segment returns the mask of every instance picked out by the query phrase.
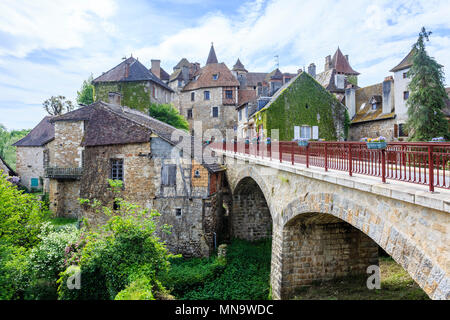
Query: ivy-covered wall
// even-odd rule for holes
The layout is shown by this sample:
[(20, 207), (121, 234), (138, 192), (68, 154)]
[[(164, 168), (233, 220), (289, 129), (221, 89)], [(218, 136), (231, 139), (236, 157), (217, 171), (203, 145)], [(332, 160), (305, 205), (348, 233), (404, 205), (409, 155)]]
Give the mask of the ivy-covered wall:
[(257, 112), (253, 115), (257, 129), (262, 124), (270, 138), (272, 129), (279, 129), (279, 139), (285, 141), (291, 141), (294, 137), (294, 126), (299, 126), (306, 125), (319, 127), (319, 137), (328, 141), (333, 140), (344, 139), (345, 106), (340, 103), (333, 94), (324, 89), (319, 83), (308, 74), (304, 72), (290, 83), (271, 104)]
[(148, 82), (143, 81), (141, 82), (131, 82), (109, 83), (95, 83), (95, 101), (101, 100), (107, 102), (109, 100), (108, 96), (109, 92), (117, 92), (121, 93), (122, 97), (121, 104), (137, 110), (145, 111), (150, 105), (151, 101), (151, 94), (150, 87)]

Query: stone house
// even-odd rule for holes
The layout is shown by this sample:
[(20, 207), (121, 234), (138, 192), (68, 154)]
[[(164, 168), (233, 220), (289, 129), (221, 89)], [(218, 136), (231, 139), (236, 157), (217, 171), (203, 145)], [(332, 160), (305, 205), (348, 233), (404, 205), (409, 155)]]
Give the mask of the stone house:
[[(186, 256), (206, 256), (214, 249), (215, 241), (220, 231), (223, 212), (221, 189), (224, 168), (214, 161), (207, 162), (193, 156), (190, 146), (195, 143), (188, 134), (136, 110), (126, 107), (98, 101), (90, 105), (51, 119), (55, 129), (54, 145), (50, 150), (49, 165), (45, 172), (50, 181), (50, 208), (59, 216), (87, 217), (95, 224), (103, 223), (107, 217), (79, 204), (78, 198), (97, 199), (113, 209), (118, 205), (114, 203), (114, 196), (108, 188), (107, 179), (122, 180), (124, 185), (121, 196), (131, 202), (146, 208), (158, 210), (161, 214), (157, 223), (173, 225), (172, 235), (160, 234), (172, 252), (181, 253)], [(177, 143), (180, 137), (190, 142), (182, 144)]]
[(286, 83), (277, 91), (266, 105), (254, 113), (249, 121), (250, 125), (249, 129), (259, 136), (265, 136), (276, 138), (271, 136), (271, 129), (279, 129), (279, 141), (288, 141), (301, 138), (335, 140), (342, 140), (344, 137), (345, 114), (346, 110), (345, 106), (337, 100), (333, 94), (329, 92), (309, 74), (305, 72), (301, 72), (290, 81)]
[(174, 86), (182, 86), (178, 92), (178, 105), (180, 113), (186, 117), (190, 125), (191, 130), (195, 129), (194, 122), (201, 122), (202, 128), (202, 133), (208, 131), (207, 136), (203, 137), (204, 140), (210, 140), (212, 136), (220, 139), (225, 138), (227, 129), (235, 129), (237, 116), (236, 107), (238, 103), (238, 91), (239, 83), (232, 73), (224, 63), (218, 63), (215, 51), (212, 44), (205, 67), (197, 69), (198, 64), (189, 65), (187, 61), (172, 75), (169, 85)]
[[(113, 68), (92, 81), (94, 87), (95, 97), (95, 101), (109, 101), (109, 95), (112, 94), (118, 99), (117, 103), (121, 105), (125, 105), (131, 108), (143, 111), (152, 103), (166, 104), (171, 102), (171, 97), (174, 91), (162, 80), (158, 77), (165, 77), (165, 71), (159, 67), (159, 60), (152, 60), (152, 68), (149, 70), (141, 63), (137, 59), (130, 57)], [(158, 74), (156, 75), (152, 73), (151, 69)], [(119, 95), (114, 94), (119, 93)]]
[[(412, 60), (414, 52), (411, 50), (400, 63), (390, 70), (395, 75), (386, 77), (383, 82), (373, 85), (361, 88), (351, 84), (347, 85), (345, 92), (345, 103), (348, 109), (351, 120), (349, 135), (350, 140), (357, 141), (364, 137), (372, 137), (384, 136), (389, 141), (399, 141), (408, 139), (408, 133), (405, 128), (405, 124), (408, 118), (407, 109), (408, 111), (407, 101), (409, 94), (408, 86), (411, 80), (408, 76), (408, 72), (412, 64)], [(443, 112), (447, 119), (450, 119), (450, 102), (448, 99)]]
[(21, 180), (20, 179), (20, 184), (29, 190), (34, 189), (41, 189), (45, 192), (49, 191), (48, 183), (48, 179), (45, 178), (45, 167), (48, 160), (48, 154), (49, 147), (53, 142), (55, 134), (54, 128), (54, 124), (51, 122), (52, 116), (46, 116), (36, 127), (31, 130), (29, 134), (12, 145), (16, 147), (16, 171)]

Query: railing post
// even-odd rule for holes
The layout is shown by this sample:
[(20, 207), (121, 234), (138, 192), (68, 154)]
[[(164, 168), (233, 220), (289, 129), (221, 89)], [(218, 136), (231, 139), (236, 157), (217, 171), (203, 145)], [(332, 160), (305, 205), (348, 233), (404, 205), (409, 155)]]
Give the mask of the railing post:
[(433, 153), (433, 149), (432, 151), (433, 146), (429, 145), (428, 148), (428, 155), (429, 173), (429, 190), (430, 192), (434, 192), (434, 170)]
[(381, 167), (382, 175), (382, 182), (385, 183), (386, 183), (386, 150), (384, 149), (381, 150), (382, 156), (381, 163), (382, 169)]
[(256, 141), (256, 146), (257, 144), (256, 150), (256, 154), (255, 156), (256, 158), (259, 154), (260, 149), (259, 145), (259, 141)]
[(309, 146), (310, 146), (309, 142), (306, 146), (306, 167), (309, 168)]
[(291, 143), (291, 164), (294, 165), (294, 143)]
[(280, 140), (279, 142), (279, 160), (281, 164), (282, 162), (282, 145)]
[(272, 147), (271, 149), (272, 142), (270, 140), (270, 142), (267, 146), (270, 158), (270, 162), (272, 159), (272, 149), (271, 151)]
[(325, 160), (324, 158), (325, 162), (324, 167), (325, 167), (325, 171), (328, 171), (328, 162), (327, 164), (328, 160), (327, 162), (328, 158), (328, 147), (327, 149), (328, 144), (326, 142), (325, 145)]
[(352, 153), (351, 144), (348, 144), (349, 148), (348, 149), (348, 165), (349, 175), (352, 176)]

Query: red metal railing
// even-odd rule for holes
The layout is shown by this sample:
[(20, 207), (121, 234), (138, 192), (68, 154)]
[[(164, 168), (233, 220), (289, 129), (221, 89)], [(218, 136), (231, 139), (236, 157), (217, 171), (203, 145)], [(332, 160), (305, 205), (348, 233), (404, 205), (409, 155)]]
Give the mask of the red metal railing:
[(450, 189), (450, 143), (433, 143), (423, 142), (417, 143), (389, 142), (386, 149), (368, 149), (366, 143), (362, 142), (309, 142), (307, 147), (298, 146), (297, 142), (285, 141), (274, 142), (270, 144), (253, 142), (246, 143), (242, 140), (237, 142), (212, 143), (212, 148), (259, 157), (281, 162), (289, 162), (294, 165), (301, 164), (307, 167), (311, 166), (324, 168), (325, 171), (332, 170), (347, 171), (350, 176), (354, 173), (379, 177), (384, 183), (387, 179), (396, 180), (419, 184), (428, 185), (431, 192), (436, 187)]

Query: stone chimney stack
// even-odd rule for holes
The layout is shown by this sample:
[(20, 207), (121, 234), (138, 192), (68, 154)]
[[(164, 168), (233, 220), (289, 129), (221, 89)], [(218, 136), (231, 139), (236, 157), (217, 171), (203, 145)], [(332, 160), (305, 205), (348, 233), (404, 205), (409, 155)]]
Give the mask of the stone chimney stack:
[(382, 86), (382, 110), (383, 114), (387, 114), (392, 112), (394, 108), (394, 81), (392, 76), (389, 76), (384, 79)]
[(350, 119), (351, 119), (355, 116), (356, 112), (356, 99), (355, 95), (356, 89), (354, 85), (350, 84), (346, 87), (345, 92), (345, 101), (348, 111)]
[(152, 58), (151, 63), (151, 71), (154, 75), (160, 79), (160, 73), (161, 75), (160, 68), (160, 60), (153, 60)]
[(122, 95), (120, 93), (116, 92), (109, 92), (108, 95), (109, 103), (111, 104), (120, 106), (121, 105), (121, 101)]
[(311, 63), (308, 67), (308, 72), (314, 79), (316, 75), (316, 67), (314, 63)]
[(239, 89), (246, 89), (247, 87), (247, 80), (245, 76), (246, 75), (240, 74), (237, 76), (237, 80), (238, 80), (240, 84)]
[(187, 84), (189, 80), (189, 67), (187, 66), (183, 66), (182, 69), (182, 77), (185, 84)]
[(324, 71), (326, 71), (330, 69), (331, 67), (331, 55), (329, 55), (325, 57), (325, 62)]

